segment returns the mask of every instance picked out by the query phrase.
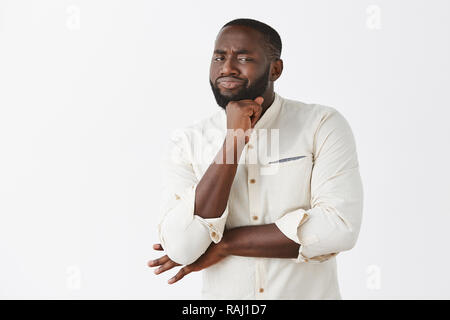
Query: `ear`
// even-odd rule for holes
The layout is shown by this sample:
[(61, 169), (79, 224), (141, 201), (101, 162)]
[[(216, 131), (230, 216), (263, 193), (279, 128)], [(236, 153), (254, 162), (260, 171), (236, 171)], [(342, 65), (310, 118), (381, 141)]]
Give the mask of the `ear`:
[(283, 69), (283, 60), (279, 59), (276, 60), (271, 62), (270, 81), (275, 81), (281, 76)]

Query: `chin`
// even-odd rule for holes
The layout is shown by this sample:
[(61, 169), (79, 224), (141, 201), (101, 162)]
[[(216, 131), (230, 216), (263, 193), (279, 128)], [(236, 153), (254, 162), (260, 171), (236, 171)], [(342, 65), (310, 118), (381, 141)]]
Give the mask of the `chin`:
[(245, 91), (246, 90), (240, 89), (239, 90), (231, 91), (220, 92), (222, 96), (226, 98), (231, 100), (235, 100), (235, 98), (239, 98), (240, 99)]

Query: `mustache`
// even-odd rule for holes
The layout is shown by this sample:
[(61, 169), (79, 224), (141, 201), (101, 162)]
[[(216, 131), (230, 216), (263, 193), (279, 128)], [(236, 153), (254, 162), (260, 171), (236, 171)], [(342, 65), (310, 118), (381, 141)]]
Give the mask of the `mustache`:
[(242, 82), (246, 84), (248, 81), (249, 80), (238, 78), (239, 77), (229, 76), (224, 76), (216, 79), (214, 83), (215, 83), (216, 87), (221, 81), (231, 81), (233, 80)]

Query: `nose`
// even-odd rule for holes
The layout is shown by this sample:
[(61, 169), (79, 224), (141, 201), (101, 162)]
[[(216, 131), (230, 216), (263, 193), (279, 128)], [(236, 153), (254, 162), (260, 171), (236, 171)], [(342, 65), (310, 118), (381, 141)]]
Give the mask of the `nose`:
[(236, 67), (236, 65), (233, 58), (227, 58), (222, 65), (220, 72), (220, 77), (234, 75), (239, 75), (239, 71)]

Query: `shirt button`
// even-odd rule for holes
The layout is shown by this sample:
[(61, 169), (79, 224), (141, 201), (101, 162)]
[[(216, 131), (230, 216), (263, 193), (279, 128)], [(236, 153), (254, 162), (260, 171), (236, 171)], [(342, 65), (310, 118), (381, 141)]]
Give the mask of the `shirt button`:
[(175, 194), (175, 196), (176, 200), (180, 199), (180, 196), (177, 194)]
[(258, 216), (253, 216), (253, 218), (252, 216), (253, 220), (258, 220)]
[(254, 179), (250, 179), (250, 183), (253, 184), (257, 181)]
[(263, 293), (264, 291), (263, 287), (262, 289), (261, 287), (259, 290), (260, 293)]
[(214, 232), (212, 232), (211, 235), (214, 239), (216, 237), (216, 233)]

